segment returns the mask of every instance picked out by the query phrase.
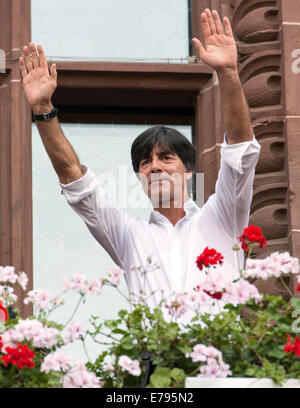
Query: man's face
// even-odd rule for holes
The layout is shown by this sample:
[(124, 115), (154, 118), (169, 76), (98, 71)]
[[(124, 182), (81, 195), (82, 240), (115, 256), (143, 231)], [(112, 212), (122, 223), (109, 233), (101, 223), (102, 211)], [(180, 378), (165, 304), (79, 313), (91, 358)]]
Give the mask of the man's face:
[(149, 157), (145, 158), (140, 162), (139, 169), (139, 176), (145, 192), (152, 202), (154, 208), (161, 207), (166, 208), (170, 208), (170, 203), (174, 202), (176, 208), (181, 208), (183, 204), (184, 193), (186, 188), (186, 180), (192, 176), (192, 172), (187, 172), (180, 157), (176, 154), (162, 149), (155, 145)]

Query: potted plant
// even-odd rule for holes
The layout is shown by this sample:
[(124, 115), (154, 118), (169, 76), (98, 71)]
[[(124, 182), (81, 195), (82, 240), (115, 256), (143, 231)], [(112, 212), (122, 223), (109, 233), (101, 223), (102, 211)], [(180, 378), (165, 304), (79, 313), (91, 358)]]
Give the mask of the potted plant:
[[(8, 307), (16, 300), (12, 289), (8, 284), (17, 282), (25, 288), (26, 277), (24, 273), (17, 275), (13, 267), (0, 267), (0, 292), (2, 324), (0, 328), (0, 386), (79, 387), (124, 387), (171, 388), (194, 387), (233, 387), (300, 386), (300, 341), (297, 336), (298, 328), (297, 314), (300, 309), (300, 299), (290, 292), (283, 279), (286, 274), (299, 274), (299, 260), (286, 253), (274, 253), (264, 259), (250, 259), (253, 248), (266, 246), (266, 241), (259, 228), (250, 225), (239, 238), (242, 248), (248, 255), (245, 264), (234, 281), (224, 278), (216, 266), (223, 263), (223, 256), (214, 249), (206, 248), (195, 260), (199, 269), (205, 272), (205, 278), (189, 293), (174, 293), (166, 299), (162, 299), (159, 307), (150, 310), (147, 301), (147, 295), (142, 292), (128, 296), (121, 293), (119, 287), (122, 270), (118, 268), (109, 271), (107, 277), (89, 280), (83, 275), (75, 275), (71, 278), (65, 278), (61, 294), (55, 295), (45, 290), (36, 290), (28, 292), (25, 303), (33, 302), (37, 314), (25, 320), (11, 314)], [(90, 328), (84, 329), (73, 320), (75, 312), (64, 326), (50, 320), (50, 313), (62, 304), (64, 294), (69, 291), (77, 291), (79, 298), (75, 311), (88, 295), (101, 295), (104, 286), (114, 286), (130, 303), (130, 310), (120, 310), (116, 319), (105, 320), (97, 316), (90, 316)], [(64, 344), (73, 341), (81, 341), (85, 350), (87, 336), (106, 347), (94, 361), (87, 360), (72, 365), (70, 357), (64, 355), (61, 349)], [(260, 293), (252, 282), (254, 278), (260, 280), (275, 276), (287, 291), (289, 299)], [(146, 267), (137, 267), (137, 273), (146, 274), (156, 267), (148, 257)], [(238, 251), (240, 246), (234, 245), (233, 250)], [(191, 316), (182, 324), (184, 316)], [(300, 282), (296, 290), (300, 290)]]
[[(84, 331), (76, 322), (68, 321), (64, 326), (48, 319), (53, 310), (62, 305), (64, 301), (60, 294), (53, 295), (47, 290), (42, 289), (29, 291), (23, 302), (27, 303), (34, 302), (36, 315), (23, 320), (19, 315), (18, 310), (11, 306), (18, 300), (11, 284), (18, 284), (25, 290), (28, 283), (28, 277), (24, 272), (16, 273), (15, 268), (11, 266), (0, 267), (0, 388), (58, 388), (62, 387), (95, 388), (101, 387), (99, 380), (93, 373), (88, 371), (83, 361), (72, 362), (72, 359), (61, 350), (64, 345), (83, 337)], [(96, 289), (91, 288), (92, 294)]]

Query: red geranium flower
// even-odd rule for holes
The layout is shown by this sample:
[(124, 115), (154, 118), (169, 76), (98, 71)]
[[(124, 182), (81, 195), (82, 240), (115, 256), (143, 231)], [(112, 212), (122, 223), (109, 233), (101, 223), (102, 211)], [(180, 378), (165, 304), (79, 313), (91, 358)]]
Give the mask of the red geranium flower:
[(250, 251), (249, 250), (249, 246), (248, 245), (252, 243), (258, 243), (260, 249), (264, 246), (265, 246), (267, 242), (265, 237), (262, 233), (262, 229), (253, 225), (248, 226), (250, 227), (245, 228), (242, 235), (238, 237), (238, 238), (242, 244), (242, 249), (246, 252)]
[(4, 321), (4, 323), (6, 323), (8, 319), (8, 313), (6, 308), (2, 305), (1, 300), (0, 302), (0, 320)]
[(296, 287), (295, 291), (298, 292), (300, 291), (300, 283), (299, 281), (297, 288)]
[(291, 343), (290, 336), (291, 335), (287, 334), (287, 343), (284, 347), (284, 351), (287, 353), (294, 351), (294, 348)]
[(219, 263), (221, 265), (223, 262), (223, 258), (222, 254), (216, 251), (215, 249), (206, 247), (202, 253), (198, 256), (196, 262), (197, 266), (201, 271), (204, 267), (208, 267), (212, 265), (215, 265)]
[(288, 353), (293, 351), (295, 355), (300, 356), (300, 340), (297, 338), (295, 338), (294, 345), (294, 347), (291, 342), (291, 338), (289, 334), (287, 334), (287, 343), (284, 348), (284, 350), (287, 354)]
[(300, 356), (300, 340), (297, 338), (296, 337), (294, 344), (294, 351), (295, 355)]
[(213, 298), (219, 300), (222, 298), (224, 292), (218, 292), (212, 293), (208, 291), (204, 290), (204, 292)]
[(11, 347), (7, 347), (5, 348), (6, 354), (4, 354), (1, 358), (1, 360), (6, 367), (10, 364), (16, 365), (19, 369), (23, 369), (21, 368), (26, 367), (30, 368), (34, 367), (34, 363), (32, 359), (35, 355), (34, 351), (30, 350), (28, 346), (17, 343), (17, 347), (15, 348)]

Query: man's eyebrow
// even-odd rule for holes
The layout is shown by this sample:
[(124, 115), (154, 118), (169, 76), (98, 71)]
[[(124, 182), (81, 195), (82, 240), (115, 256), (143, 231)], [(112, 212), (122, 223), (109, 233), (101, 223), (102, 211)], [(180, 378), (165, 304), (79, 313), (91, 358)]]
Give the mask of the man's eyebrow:
[[(175, 153), (169, 150), (162, 150), (156, 153), (160, 156), (169, 155), (175, 155)], [(153, 156), (152, 155), (151, 152), (149, 155), (145, 155), (141, 161), (149, 159)]]
[(175, 155), (175, 153), (169, 150), (161, 150), (163, 151), (159, 151), (158, 154), (159, 155)]

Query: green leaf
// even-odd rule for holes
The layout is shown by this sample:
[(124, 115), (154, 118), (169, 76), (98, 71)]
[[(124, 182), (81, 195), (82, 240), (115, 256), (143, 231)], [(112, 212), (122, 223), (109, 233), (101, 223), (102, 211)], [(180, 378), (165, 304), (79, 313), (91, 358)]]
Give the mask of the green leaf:
[(285, 323), (280, 323), (279, 321), (278, 326), (278, 328), (281, 334), (282, 333), (290, 333), (291, 329), (291, 326), (290, 325)]
[(156, 357), (155, 359), (154, 357), (153, 364), (154, 365), (158, 365), (163, 363), (164, 361), (165, 360), (161, 357)]
[(269, 357), (271, 357), (275, 358), (279, 360), (285, 357), (286, 355), (286, 354), (283, 349), (284, 346), (282, 345), (283, 346), (278, 345), (271, 350), (267, 351), (266, 355)]
[(169, 387), (171, 384), (170, 372), (171, 372), (170, 368), (164, 367), (157, 367), (155, 371), (150, 377), (151, 384), (156, 388), (160, 388)]
[(295, 297), (290, 300), (290, 301), (292, 305), (293, 305), (295, 309), (300, 309), (300, 298), (295, 298)]
[(176, 346), (176, 347), (180, 352), (184, 354), (189, 353), (192, 351), (192, 347), (191, 347), (187, 344), (188, 343), (184, 341), (180, 341)]
[(121, 334), (125, 336), (128, 336), (128, 332), (124, 330), (117, 328), (115, 329), (114, 330), (113, 328), (112, 333)]
[(258, 371), (257, 367), (250, 367), (246, 369), (245, 374), (246, 376), (251, 377), (255, 377), (257, 375), (257, 371)]
[[(139, 329), (133, 328), (129, 328), (127, 334), (129, 333), (136, 337), (140, 337), (139, 334), (140, 336), (141, 330)], [(146, 337), (145, 335), (142, 337)], [(144, 333), (146, 332), (141, 332), (143, 333)]]
[(124, 318), (126, 315), (127, 317), (128, 311), (123, 309), (119, 311), (118, 314), (119, 317)]
[(155, 308), (154, 307), (153, 314), (153, 319), (156, 320), (161, 321), (163, 317), (163, 314), (161, 309)]
[(158, 343), (151, 340), (147, 343), (147, 347), (148, 351), (150, 351), (158, 353), (162, 350), (160, 350), (160, 345)]
[(268, 378), (270, 378), (277, 384), (281, 385), (284, 380), (286, 377), (286, 373), (284, 367), (280, 365), (277, 363), (274, 364), (269, 361), (265, 358), (263, 360), (263, 366), (261, 372), (262, 376), (264, 376)]
[(296, 361), (289, 366), (289, 370), (287, 371), (291, 372), (296, 371), (300, 371), (300, 360), (298, 361)]
[(118, 325), (118, 323), (114, 320), (106, 320), (104, 323), (107, 328), (112, 329), (117, 327)]
[(95, 315), (91, 315), (90, 318), (90, 320), (94, 320), (94, 321), (99, 319), (100, 317)]
[(148, 331), (147, 336), (149, 340), (152, 340), (156, 342), (158, 341), (158, 334), (156, 330), (154, 329), (152, 329)]
[(39, 319), (39, 321), (45, 325), (45, 326), (53, 328), (56, 328), (61, 331), (62, 329), (63, 331), (64, 325), (62, 324), (58, 324), (58, 323), (54, 321), (50, 321), (45, 319)]
[(137, 309), (131, 314), (130, 319), (131, 324), (135, 325), (140, 327), (143, 319), (143, 313), (139, 310)]
[(126, 350), (132, 350), (134, 346), (133, 342), (133, 338), (129, 337), (125, 337), (121, 339), (121, 343), (120, 341), (122, 347)]
[(184, 380), (186, 376), (184, 370), (177, 368), (173, 368), (170, 373), (170, 377), (176, 381), (176, 382)]
[(276, 306), (276, 307), (281, 305), (286, 304), (286, 303), (281, 296), (265, 295), (266, 300), (268, 301), (270, 305), (272, 305)]
[(115, 386), (113, 379), (110, 378), (106, 379), (103, 387), (104, 388), (114, 388)]
[(179, 331), (179, 327), (177, 323), (173, 322), (172, 322), (170, 323), (169, 323), (166, 329), (166, 332), (164, 333), (164, 337), (171, 340), (177, 337), (178, 331)]

